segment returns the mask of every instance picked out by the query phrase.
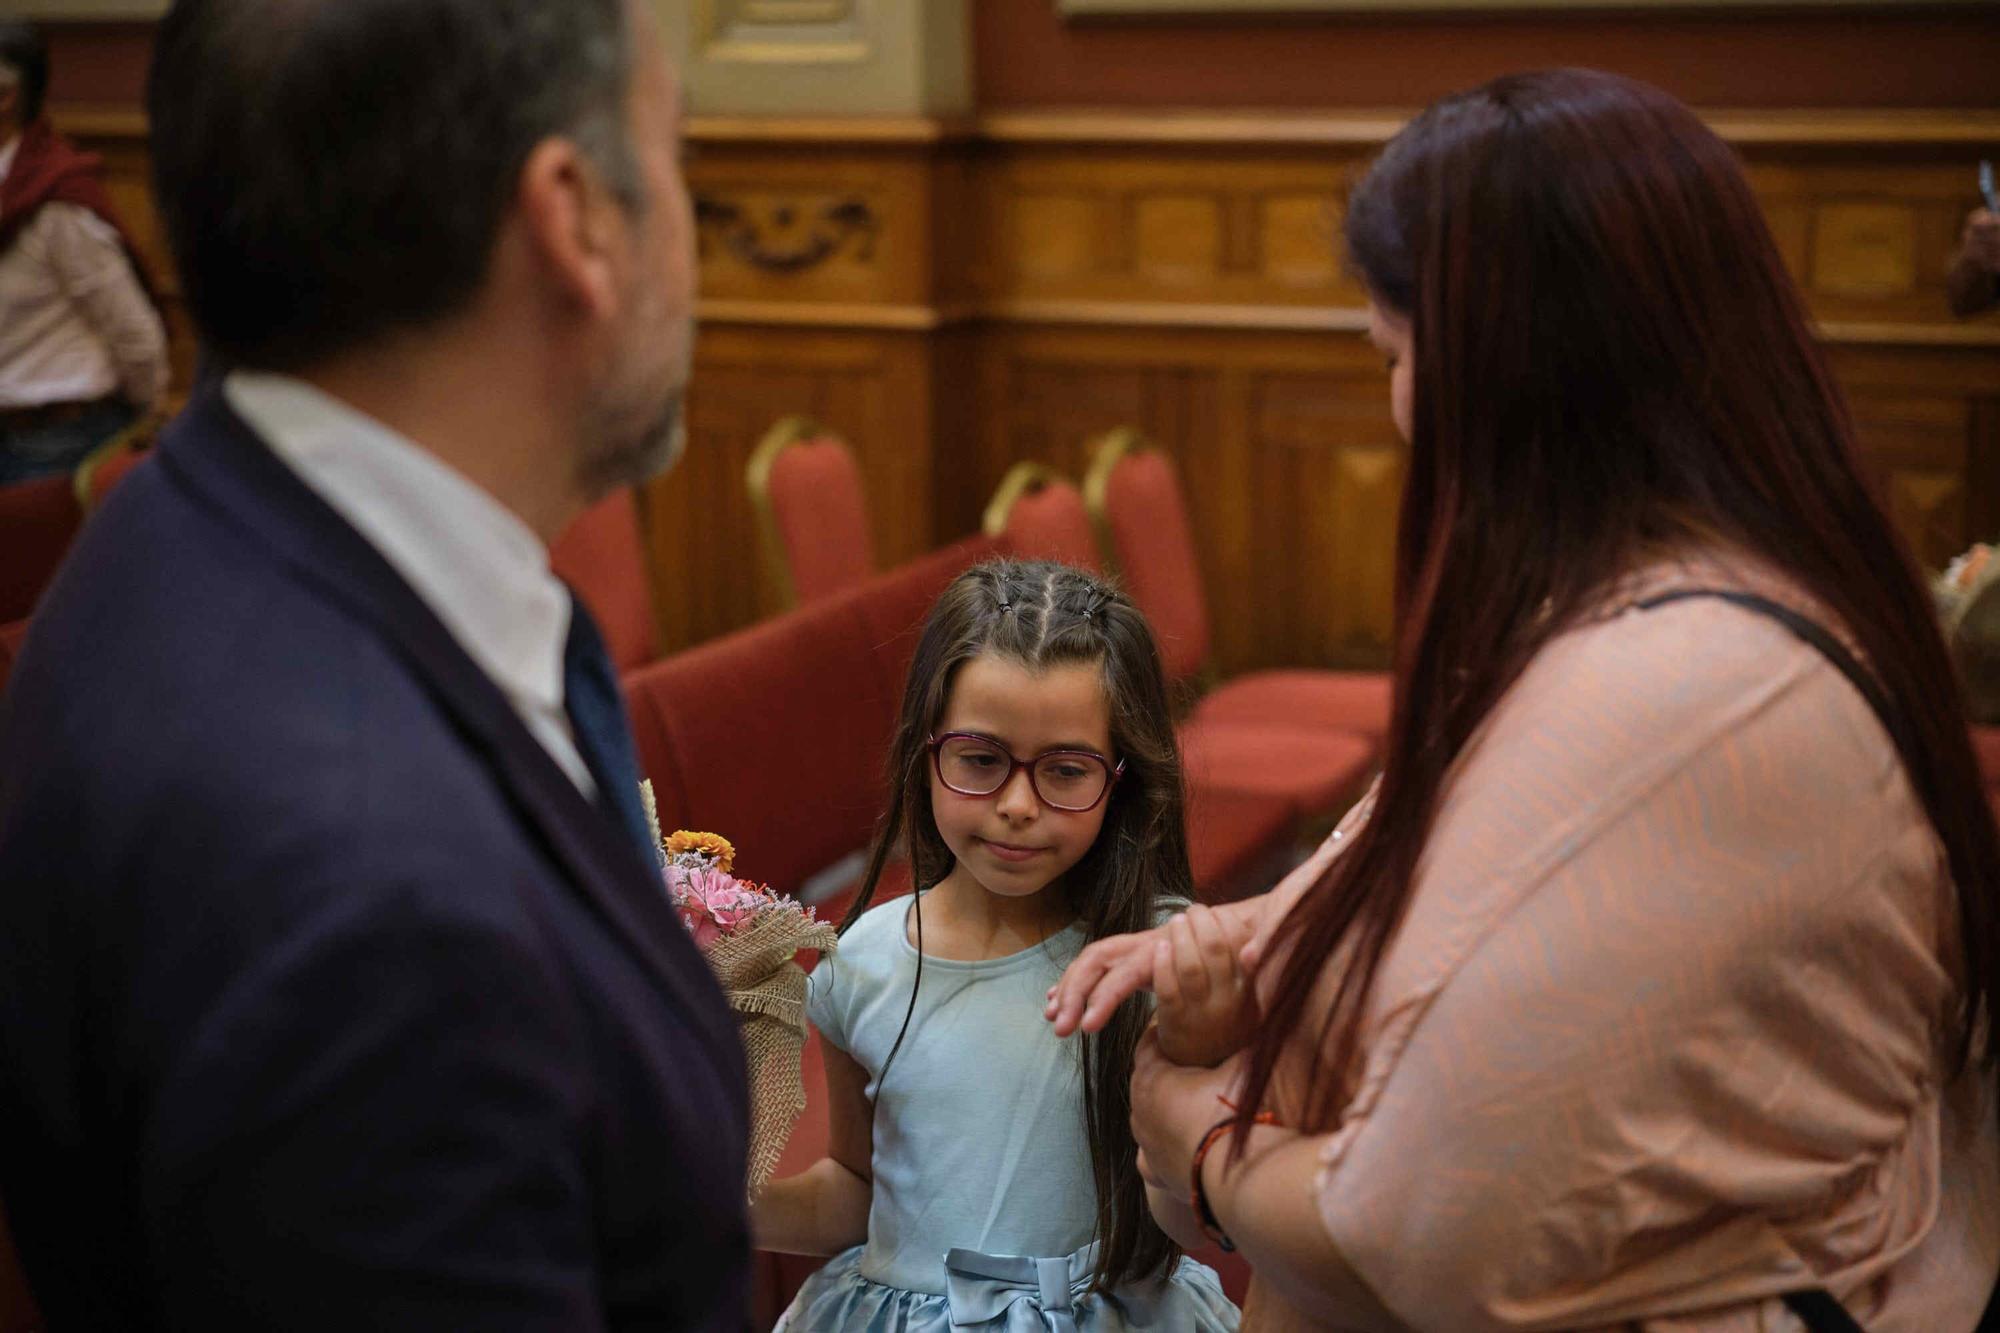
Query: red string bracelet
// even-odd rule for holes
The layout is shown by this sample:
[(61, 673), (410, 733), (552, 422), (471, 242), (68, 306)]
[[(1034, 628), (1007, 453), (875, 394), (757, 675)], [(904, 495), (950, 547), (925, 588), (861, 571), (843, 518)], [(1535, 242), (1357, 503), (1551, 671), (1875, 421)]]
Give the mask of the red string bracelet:
[[(1200, 1141), (1193, 1158), (1190, 1202), (1205, 1235), (1224, 1252), (1233, 1253), (1236, 1249), (1234, 1242), (1222, 1228), (1205, 1195), (1202, 1182), (1202, 1173), (1206, 1158), (1214, 1145), (1235, 1128), (1237, 1118), (1233, 1114), (1208, 1128)], [(1258, 1112), (1251, 1123), (1258, 1125), (1275, 1125), (1279, 1123), (1275, 1114), (1267, 1110)], [(1227, 1097), (1218, 1097), (1219, 1101), (1234, 1113), (1238, 1109)]]

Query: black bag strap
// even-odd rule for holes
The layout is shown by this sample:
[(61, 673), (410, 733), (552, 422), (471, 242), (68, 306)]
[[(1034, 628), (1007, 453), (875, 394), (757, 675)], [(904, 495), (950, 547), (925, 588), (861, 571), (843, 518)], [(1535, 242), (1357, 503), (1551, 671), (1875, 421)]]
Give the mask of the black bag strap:
[[(1737, 590), (1706, 588), (1672, 590), (1635, 603), (1636, 609), (1647, 610), (1671, 603), (1697, 598), (1719, 599), (1776, 621), (1817, 651), (1845, 676), (1870, 706), (1900, 750), (1908, 750), (1905, 724), (1875, 676), (1865, 670), (1834, 634), (1810, 618), (1769, 598)], [(1783, 1303), (1814, 1333), (1866, 1333), (1862, 1326), (1826, 1289), (1818, 1288), (1784, 1294)]]
[(1823, 1289), (1813, 1289), (1805, 1291), (1789, 1293), (1783, 1297), (1785, 1305), (1814, 1333), (1865, 1333), (1864, 1329), (1832, 1295)]
[(1820, 624), (1792, 608), (1760, 595), (1731, 589), (1693, 588), (1669, 591), (1635, 603), (1635, 609), (1648, 610), (1675, 602), (1699, 598), (1718, 599), (1774, 620), (1817, 651), (1847, 679), (1870, 706), (1901, 753), (1913, 753), (1917, 747), (1901, 711), (1895, 708), (1877, 678), (1860, 664), (1837, 637)]

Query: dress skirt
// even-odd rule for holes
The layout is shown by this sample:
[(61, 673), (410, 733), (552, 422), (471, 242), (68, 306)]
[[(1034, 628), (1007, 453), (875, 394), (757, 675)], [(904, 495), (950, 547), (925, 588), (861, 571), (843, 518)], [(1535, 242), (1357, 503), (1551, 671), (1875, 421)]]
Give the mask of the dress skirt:
[(990, 1256), (963, 1249), (949, 1250), (943, 1259), (946, 1293), (939, 1295), (882, 1285), (861, 1275), (862, 1246), (842, 1252), (806, 1281), (773, 1333), (960, 1333), (971, 1328), (993, 1333), (1122, 1333), (1126, 1330), (1164, 1330), (1173, 1333), (1236, 1333), (1240, 1317), (1211, 1268), (1183, 1257), (1168, 1278), (1124, 1285), (1109, 1293), (1089, 1291), (1097, 1250), (1096, 1243), (1060, 1258)]

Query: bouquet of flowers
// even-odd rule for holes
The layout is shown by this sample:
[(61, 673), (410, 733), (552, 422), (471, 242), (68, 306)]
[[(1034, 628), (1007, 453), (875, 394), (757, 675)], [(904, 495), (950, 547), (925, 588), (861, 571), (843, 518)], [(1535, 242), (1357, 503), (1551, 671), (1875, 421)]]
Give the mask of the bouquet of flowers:
[[(752, 1118), (749, 1154), (749, 1194), (754, 1200), (767, 1181), (805, 1104), (801, 1073), (807, 977), (795, 958), (803, 951), (831, 952), (838, 942), (834, 927), (817, 919), (809, 907), (768, 887), (734, 877), (735, 848), (716, 834), (679, 831), (661, 840), (665, 883), (671, 899), (739, 1017), (749, 1073)], [(644, 783), (641, 795), (656, 839), (660, 832), (650, 784)]]
[(1947, 642), (1966, 686), (1968, 709), (1974, 721), (1985, 723), (2000, 722), (2000, 563), (1991, 547), (1981, 543), (1957, 558), (1933, 583), (1932, 592), (1937, 603)]

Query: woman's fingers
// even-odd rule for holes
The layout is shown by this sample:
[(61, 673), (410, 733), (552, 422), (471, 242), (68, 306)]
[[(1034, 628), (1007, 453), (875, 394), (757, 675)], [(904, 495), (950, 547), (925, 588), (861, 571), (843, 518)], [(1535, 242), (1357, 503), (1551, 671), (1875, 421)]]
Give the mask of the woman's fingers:
[(1182, 1004), (1185, 999), (1176, 965), (1175, 952), (1168, 940), (1162, 939), (1154, 944), (1152, 951), (1152, 988), (1157, 997), (1160, 1009), (1172, 1009)]
[(1178, 982), (1179, 997), (1184, 1003), (1201, 1004), (1208, 999), (1212, 984), (1198, 942), (1187, 912), (1173, 917), (1167, 926), (1173, 957), (1173, 970)]
[(1209, 995), (1221, 995), (1233, 990), (1241, 971), (1230, 939), (1219, 917), (1207, 906), (1197, 905), (1187, 914), (1190, 932), (1199, 952), (1202, 968), (1208, 980)]
[(1151, 983), (1153, 966), (1152, 946), (1160, 937), (1155, 931), (1103, 939), (1087, 947), (1065, 972), (1044, 1010), (1059, 1037), (1066, 1037), (1080, 1030), (1094, 1032), (1101, 1029), (1122, 1002)]

